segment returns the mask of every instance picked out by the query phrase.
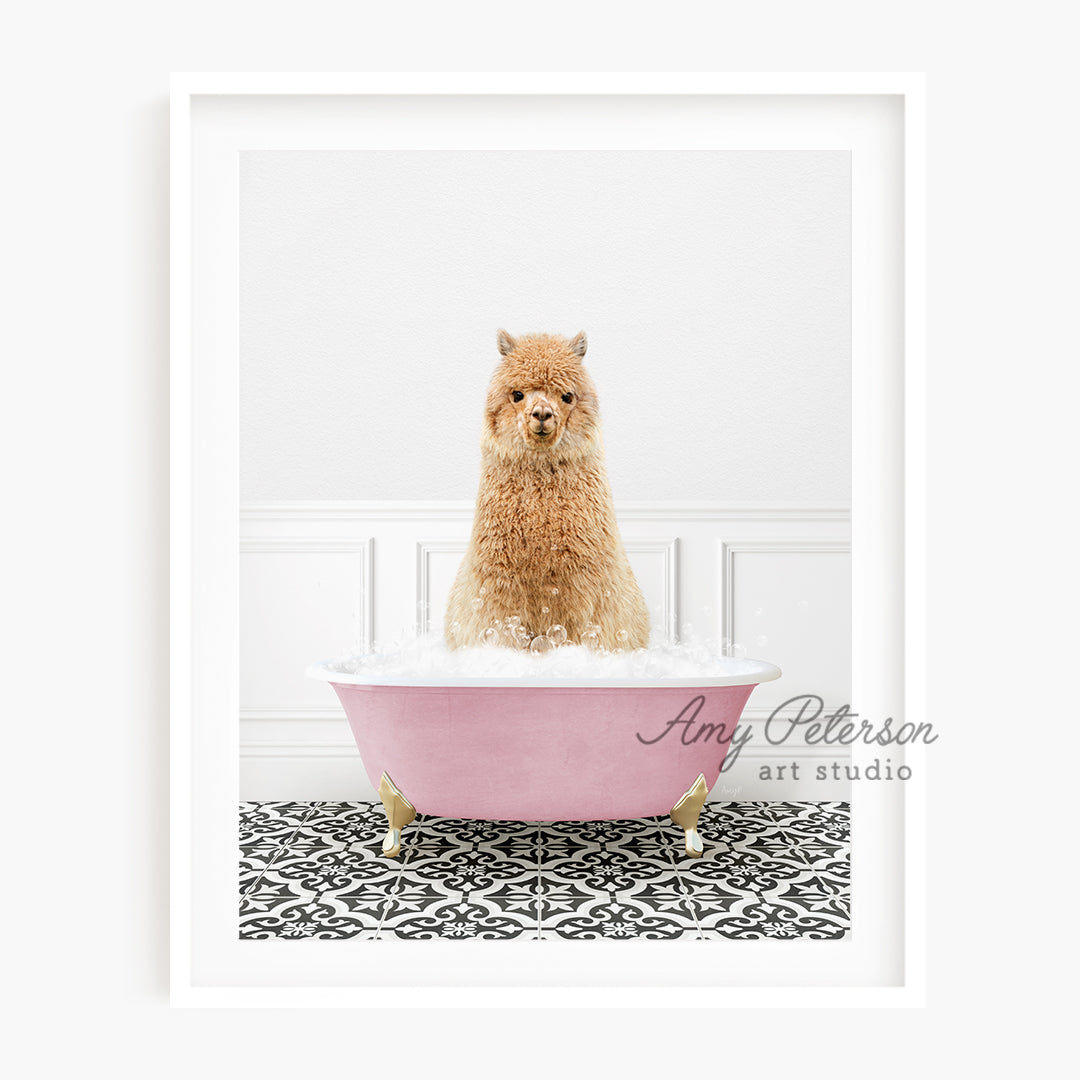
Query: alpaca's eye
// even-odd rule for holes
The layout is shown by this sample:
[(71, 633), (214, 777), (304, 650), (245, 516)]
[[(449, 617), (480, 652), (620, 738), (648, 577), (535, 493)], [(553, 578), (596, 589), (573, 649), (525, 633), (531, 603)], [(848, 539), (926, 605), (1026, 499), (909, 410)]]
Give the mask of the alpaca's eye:
[(570, 404), (573, 399), (573, 393), (566, 393), (562, 395), (562, 399), (566, 404)]
[(514, 402), (519, 402), (523, 399), (524, 395), (521, 391), (512, 391), (512, 398)]

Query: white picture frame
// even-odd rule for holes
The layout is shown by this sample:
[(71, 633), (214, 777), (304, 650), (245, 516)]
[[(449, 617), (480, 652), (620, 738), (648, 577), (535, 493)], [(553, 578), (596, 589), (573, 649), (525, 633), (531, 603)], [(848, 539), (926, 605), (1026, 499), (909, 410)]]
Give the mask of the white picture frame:
[[(923, 78), (916, 74), (863, 75), (745, 74), (387, 74), (313, 75), (177, 74), (172, 79), (171, 336), (171, 793), (172, 1001), (178, 1007), (338, 1007), (388, 1005), (385, 985), (408, 986), (410, 1005), (662, 1007), (678, 997), (657, 987), (687, 986), (699, 1006), (920, 1006), (924, 998), (924, 753), (917, 744), (905, 750), (913, 778), (901, 784), (856, 783), (853, 793), (853, 933), (844, 941), (718, 941), (692, 948), (652, 943), (546, 941), (516, 949), (508, 966), (505, 942), (474, 942), (463, 967), (461, 945), (436, 940), (404, 949), (315, 941), (239, 941), (236, 924), (237, 684), (237, 356), (236, 159), (242, 148), (357, 147), (348, 107), (372, 95), (434, 95), (461, 103), (461, 124), (468, 124), (467, 102), (489, 95), (542, 95), (573, 138), (590, 139), (564, 107), (569, 95), (625, 95), (629, 105), (660, 97), (706, 96), (725, 107), (707, 136), (748, 146), (844, 147), (852, 153), (853, 585), (853, 702), (863, 715), (924, 720), (924, 287)], [(365, 126), (363, 145), (393, 145), (393, 130)], [(873, 758), (871, 747), (854, 747), (853, 764)], [(451, 126), (437, 133), (445, 141), (463, 136)], [(679, 137), (691, 137), (695, 120), (689, 117)]]

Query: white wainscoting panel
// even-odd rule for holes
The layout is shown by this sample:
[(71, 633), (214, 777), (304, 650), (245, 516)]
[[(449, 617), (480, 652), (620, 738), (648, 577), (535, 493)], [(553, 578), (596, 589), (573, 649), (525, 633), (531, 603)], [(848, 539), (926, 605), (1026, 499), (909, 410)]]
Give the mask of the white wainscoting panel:
[(649, 609), (652, 626), (662, 632), (668, 641), (677, 641), (679, 610), (678, 584), (679, 580), (679, 559), (678, 537), (651, 539), (628, 536), (624, 538), (624, 544), (630, 564)]
[(467, 538), (450, 540), (421, 540), (417, 542), (417, 630), (421, 633), (442, 630), (444, 613), (451, 588), (462, 558), (467, 548)]
[(742, 647), (746, 655), (776, 663), (784, 671), (784, 678), (758, 687), (744, 715), (755, 718), (768, 715), (780, 704), (798, 694), (817, 694), (831, 707), (849, 704), (851, 680), (851, 626), (839, 614), (851, 610), (850, 541), (838, 538), (756, 538), (720, 541), (722, 638)]
[(307, 657), (308, 661), (365, 648), (372, 636), (373, 612), (372, 561), (373, 539), (365, 538), (241, 536), (239, 584), (240, 630), (239, 685), (242, 717), (265, 716), (301, 717), (313, 707), (325, 706), (325, 695), (317, 692), (317, 683), (305, 677), (298, 658)]
[[(471, 531), (473, 507), (468, 502), (295, 502), (251, 505), (241, 508), (240, 595), (241, 798), (249, 800), (375, 799), (332, 688), (302, 675), (309, 662), (441, 627), (445, 601)], [(815, 747), (768, 746), (761, 729), (774, 706), (798, 694), (816, 693), (831, 707), (849, 702), (851, 653), (850, 515), (846, 507), (724, 506), (624, 503), (615, 506), (627, 552), (650, 609), (653, 626), (674, 642), (686, 633), (741, 645), (747, 655), (772, 661), (784, 669), (784, 678), (756, 688), (743, 718), (754, 736), (710, 795), (719, 799), (847, 799), (850, 785), (832, 778), (832, 763), (846, 764), (847, 752)], [(828, 779), (817, 780), (817, 767), (823, 766)]]

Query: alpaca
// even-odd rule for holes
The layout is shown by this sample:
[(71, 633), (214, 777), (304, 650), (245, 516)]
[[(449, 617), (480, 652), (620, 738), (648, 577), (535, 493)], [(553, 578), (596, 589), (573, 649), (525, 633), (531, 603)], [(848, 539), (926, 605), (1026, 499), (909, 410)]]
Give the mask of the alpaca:
[(516, 339), (501, 329), (496, 339), (502, 358), (490, 383), (483, 422), (481, 478), (471, 539), (450, 593), (445, 620), (445, 638), (450, 648), (489, 642), (524, 647), (562, 643), (562, 632), (547, 633), (551, 627), (563, 627), (566, 641), (614, 650), (647, 647), (650, 627), (647, 607), (629, 564), (617, 526), (604, 459), (595, 386), (582, 364), (587, 342), (583, 331), (572, 339), (538, 333)]

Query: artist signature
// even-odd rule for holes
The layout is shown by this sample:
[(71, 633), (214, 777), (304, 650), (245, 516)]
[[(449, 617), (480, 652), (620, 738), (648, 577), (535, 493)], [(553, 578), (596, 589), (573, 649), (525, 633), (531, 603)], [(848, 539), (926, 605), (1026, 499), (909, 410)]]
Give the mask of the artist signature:
[[(929, 744), (938, 739), (930, 723), (902, 723), (895, 727), (892, 716), (876, 725), (868, 719), (862, 719), (846, 704), (823, 717), (824, 701), (819, 695), (805, 694), (789, 699), (775, 708), (763, 724), (763, 736), (770, 745), (783, 745), (798, 731), (806, 745), (850, 745), (855, 742), (881, 746), (898, 745), (920, 741)], [(727, 771), (754, 736), (750, 726), (697, 719), (706, 702), (705, 695), (697, 695), (688, 702), (674, 719), (667, 721), (660, 732), (652, 739), (635, 732), (638, 742), (652, 746), (679, 729), (678, 739), (684, 746), (704, 742), (728, 747), (721, 770)]]

